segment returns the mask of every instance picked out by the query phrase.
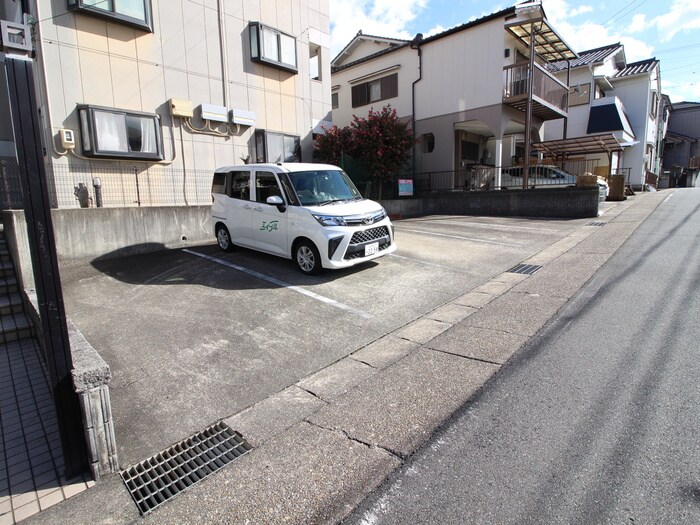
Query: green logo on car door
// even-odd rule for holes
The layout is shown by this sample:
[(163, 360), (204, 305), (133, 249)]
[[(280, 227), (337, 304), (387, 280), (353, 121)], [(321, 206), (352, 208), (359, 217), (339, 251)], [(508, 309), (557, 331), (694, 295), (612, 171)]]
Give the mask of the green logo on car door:
[(266, 232), (271, 232), (278, 229), (278, 221), (274, 220), (276, 221), (265, 222), (263, 221), (261, 226), (259, 230), (263, 231), (264, 230), (268, 231)]

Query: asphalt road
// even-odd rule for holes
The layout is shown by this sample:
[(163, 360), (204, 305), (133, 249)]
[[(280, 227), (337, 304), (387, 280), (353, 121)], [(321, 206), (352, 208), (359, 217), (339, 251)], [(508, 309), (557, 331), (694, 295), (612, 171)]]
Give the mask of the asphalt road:
[(466, 407), (343, 523), (374, 525), (409, 523), (518, 523), (700, 523), (700, 449), (697, 444), (700, 415), (699, 313), (700, 308), (700, 189), (681, 189), (672, 193), (548, 326), (486, 386), (479, 397)]
[(324, 273), (317, 277), (302, 276), (289, 261), (243, 249), (223, 254), (214, 244), (143, 255), (93, 261), (88, 265), (61, 268), (67, 314), (112, 368), (110, 388), (120, 463), (124, 466), (134, 464), (221, 419), (232, 416), (354, 352), (382, 336), (405, 325), (515, 265), (586, 224), (591, 220), (536, 220), (508, 218), (440, 216), (395, 222), (398, 252), (361, 267)]

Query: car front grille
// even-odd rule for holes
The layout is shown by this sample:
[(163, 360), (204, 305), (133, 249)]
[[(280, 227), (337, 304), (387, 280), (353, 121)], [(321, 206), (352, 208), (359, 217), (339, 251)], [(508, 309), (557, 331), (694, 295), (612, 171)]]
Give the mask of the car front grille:
[(370, 229), (354, 233), (350, 241), (350, 245), (354, 245), (373, 241), (384, 238), (389, 236), (388, 228), (385, 225), (380, 227), (372, 228)]
[(373, 242), (378, 242), (380, 252), (388, 248), (391, 244), (391, 238), (387, 226), (382, 226), (354, 233), (345, 254), (344, 259), (349, 260), (365, 257), (365, 244)]

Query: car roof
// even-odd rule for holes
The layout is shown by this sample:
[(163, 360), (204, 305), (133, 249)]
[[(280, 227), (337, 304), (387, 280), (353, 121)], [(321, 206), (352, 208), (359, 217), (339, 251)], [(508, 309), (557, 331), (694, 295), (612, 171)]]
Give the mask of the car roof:
[(250, 170), (254, 168), (261, 168), (268, 169), (275, 172), (297, 172), (306, 171), (329, 170), (339, 170), (342, 168), (328, 164), (306, 163), (293, 163), (254, 163), (239, 165), (233, 165), (223, 166), (216, 169), (214, 173), (225, 173), (231, 171), (241, 171)]

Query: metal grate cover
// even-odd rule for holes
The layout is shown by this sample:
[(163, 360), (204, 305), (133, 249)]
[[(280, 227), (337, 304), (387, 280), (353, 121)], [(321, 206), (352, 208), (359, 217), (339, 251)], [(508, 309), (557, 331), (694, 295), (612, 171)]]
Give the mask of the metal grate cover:
[(598, 227), (603, 226), (607, 223), (604, 222), (596, 221), (594, 221), (587, 224), (590, 226), (594, 226)]
[(224, 422), (220, 422), (204, 430), (136, 465), (123, 470), (120, 474), (142, 515), (146, 514), (212, 473), (251, 450), (251, 446), (245, 441), (239, 433), (232, 431)]
[(540, 265), (526, 264), (522, 263), (513, 267), (506, 272), (511, 273), (527, 275), (532, 275), (543, 267)]

